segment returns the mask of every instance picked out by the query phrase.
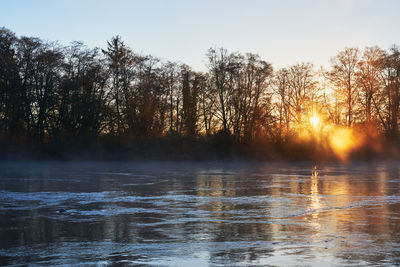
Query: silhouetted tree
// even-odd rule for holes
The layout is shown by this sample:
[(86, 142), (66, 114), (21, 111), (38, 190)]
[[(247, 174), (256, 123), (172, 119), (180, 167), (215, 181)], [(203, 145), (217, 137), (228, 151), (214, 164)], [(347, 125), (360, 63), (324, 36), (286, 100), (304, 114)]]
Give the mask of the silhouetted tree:
[(198, 100), (199, 90), (200, 86), (205, 85), (202, 82), (202, 78), (201, 74), (198, 74), (192, 71), (188, 66), (184, 65), (181, 70), (182, 82), (183, 109), (183, 117), (185, 133), (187, 136), (194, 137), (197, 133), (197, 129), (198, 113), (197, 115), (198, 107)]
[(13, 33), (4, 28), (0, 28), (0, 128), (1, 132), (11, 135), (12, 134), (22, 134), (24, 130), (23, 122), (24, 120), (24, 114), (23, 110), (24, 102), (23, 92), (21, 86), (21, 81), (19, 75), (19, 70), (16, 55), (16, 51), (17, 39)]
[(375, 101), (375, 94), (380, 91), (382, 86), (381, 77), (382, 69), (383, 65), (384, 51), (377, 47), (366, 47), (362, 57), (358, 63), (356, 75), (356, 79), (358, 86), (360, 89), (360, 103), (362, 107), (365, 118), (365, 122), (369, 125), (372, 121), (373, 105), (373, 101)]
[(360, 59), (360, 52), (358, 48), (345, 48), (344, 50), (339, 52), (336, 56), (331, 59), (331, 70), (327, 74), (328, 79), (330, 80), (340, 96), (342, 97), (346, 110), (346, 125), (349, 127), (352, 127), (355, 106), (357, 102), (356, 101), (358, 97), (358, 89), (356, 81), (356, 76), (357, 66)]
[[(125, 130), (127, 120), (131, 128), (133, 127), (133, 117), (132, 111), (135, 108), (131, 106), (133, 103), (129, 89), (133, 73), (132, 74), (132, 69), (134, 61), (134, 57), (132, 51), (125, 45), (120, 36), (115, 36), (106, 44), (108, 45), (107, 50), (102, 50), (106, 57), (111, 78), (111, 89), (113, 96), (113, 104), (115, 107), (115, 121), (112, 125), (112, 130), (117, 132), (120, 136)], [(128, 117), (124, 116), (124, 110), (125, 108), (125, 113)]]
[(240, 69), (238, 75), (238, 84), (236, 88), (233, 92), (233, 97), (232, 97), (234, 112), (234, 134), (240, 139), (248, 141), (252, 140), (262, 127), (268, 125), (271, 116), (272, 106), (270, 102), (271, 98), (271, 92), (268, 91), (269, 87), (268, 81), (272, 73), (272, 68), (270, 64), (260, 59), (258, 55), (252, 54), (247, 54), (243, 57), (240, 57)]
[[(91, 141), (101, 142), (110, 150), (126, 149), (156, 145), (165, 141), (177, 146), (176, 151), (189, 144), (183, 137), (189, 137), (205, 147), (209, 144), (223, 155), (229, 155), (235, 145), (240, 148), (278, 140), (275, 144), (290, 143), (299, 132), (307, 128), (310, 116), (320, 115), (326, 124), (334, 123), (375, 130), (395, 141), (399, 139), (400, 77), (400, 52), (397, 46), (385, 51), (377, 47), (367, 47), (362, 52), (357, 48), (346, 48), (331, 59), (331, 70), (317, 73), (311, 63), (301, 63), (283, 68), (273, 73), (272, 66), (255, 54), (230, 53), (225, 48), (209, 49), (206, 55), (208, 72), (196, 72), (187, 65), (163, 61), (149, 55), (137, 55), (117, 35), (109, 41), (105, 50), (91, 49), (78, 41), (66, 46), (32, 37), (18, 37), (6, 28), (0, 28), (0, 142), (22, 139), (42, 147), (55, 143), (53, 152), (68, 142), (85, 145)], [(175, 137), (164, 139), (165, 135)]]
[(112, 98), (107, 90), (108, 73), (102, 58), (100, 56), (98, 49), (89, 49), (79, 42), (75, 42), (65, 49), (64, 57), (62, 83), (59, 90), (59, 100), (58, 113), (59, 119), (57, 127), (58, 135), (59, 133), (76, 136), (96, 137), (103, 131), (110, 130), (112, 121), (110, 102)]
[(162, 66), (162, 80), (167, 93), (169, 125), (168, 129), (170, 133), (178, 132), (179, 119), (180, 113), (180, 103), (181, 93), (179, 89), (179, 73), (178, 64), (172, 62), (168, 62)]
[(199, 103), (200, 115), (202, 122), (203, 129), (206, 136), (210, 136), (215, 130), (215, 119), (217, 100), (216, 92), (215, 87), (212, 82), (210, 75), (206, 74), (202, 74), (198, 77), (200, 82), (199, 91)]
[(279, 139), (283, 138), (289, 134), (290, 130), (290, 119), (291, 121), (289, 109), (290, 108), (289, 103), (289, 84), (288, 80), (289, 78), (289, 74), (288, 69), (284, 68), (275, 72), (272, 82), (274, 93), (278, 99), (276, 102), (276, 105), (278, 113), (278, 129)]
[(392, 47), (389, 52), (385, 52), (382, 62), (381, 80), (383, 85), (381, 91), (377, 93), (376, 100), (374, 97), (373, 101), (379, 120), (384, 129), (386, 135), (392, 139), (396, 139), (398, 136), (399, 104), (400, 106), (400, 52), (398, 47)]
[(315, 74), (313, 70), (313, 65), (310, 63), (300, 63), (280, 70), (276, 73), (274, 81), (275, 92), (278, 94), (279, 98), (278, 103), (279, 124), (282, 128), (285, 122), (285, 133), (289, 135), (291, 127), (295, 128), (300, 125), (300, 126), (308, 123), (308, 118), (315, 114), (312, 112), (317, 112), (317, 106), (320, 96), (320, 90), (315, 79)]
[(30, 135), (40, 141), (44, 140), (45, 134), (50, 135), (56, 126), (54, 124), (57, 120), (57, 113), (56, 109), (57, 97), (57, 92), (60, 82), (61, 68), (63, 59), (63, 55), (61, 49), (58, 45), (54, 44), (43, 43), (40, 39), (34, 38), (22, 37), (18, 43), (18, 52), (19, 64), (22, 81), (22, 86), (24, 94), (24, 99), (25, 121)]
[(224, 133), (230, 133), (229, 117), (231, 100), (230, 101), (232, 88), (234, 81), (234, 74), (238, 67), (235, 54), (228, 54), (226, 49), (221, 48), (219, 49), (209, 49), (207, 55), (209, 61), (208, 65), (212, 81), (216, 89), (218, 98), (218, 114), (222, 121), (222, 125)]

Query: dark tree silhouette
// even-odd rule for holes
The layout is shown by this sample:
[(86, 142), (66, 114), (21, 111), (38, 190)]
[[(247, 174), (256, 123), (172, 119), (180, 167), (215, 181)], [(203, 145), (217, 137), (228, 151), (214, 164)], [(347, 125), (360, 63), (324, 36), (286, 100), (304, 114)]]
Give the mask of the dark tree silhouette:
[(0, 101), (0, 128), (4, 134), (10, 135), (23, 134), (23, 128), (24, 114), (23, 107), (26, 100), (24, 97), (24, 93), (21, 86), (21, 81), (19, 75), (18, 63), (16, 59), (16, 51), (17, 39), (13, 33), (4, 28), (0, 28)]
[(247, 155), (251, 149), (261, 151), (261, 155), (289, 154), (284, 151), (293, 151), (293, 143), (302, 128), (310, 128), (310, 117), (317, 113), (327, 125), (351, 127), (371, 138), (379, 134), (385, 142), (399, 142), (400, 100), (400, 52), (397, 46), (385, 51), (377, 47), (367, 47), (363, 51), (357, 48), (346, 48), (333, 57), (330, 70), (315, 72), (312, 63), (299, 63), (273, 72), (272, 65), (255, 54), (232, 53), (223, 48), (209, 49), (206, 55), (208, 71), (198, 72), (183, 64), (163, 61), (148, 55), (140, 55), (131, 50), (119, 36), (112, 37), (104, 50), (87, 48), (82, 42), (74, 42), (66, 46), (32, 37), (18, 37), (8, 29), (0, 28), (0, 148), (3, 152), (12, 151), (13, 144), (20, 143), (18, 149), (59, 155), (73, 151), (77, 154), (84, 151), (97, 156), (122, 158), (132, 156), (150, 155), (168, 158), (175, 153), (180, 158), (209, 158), (223, 156), (230, 157)]

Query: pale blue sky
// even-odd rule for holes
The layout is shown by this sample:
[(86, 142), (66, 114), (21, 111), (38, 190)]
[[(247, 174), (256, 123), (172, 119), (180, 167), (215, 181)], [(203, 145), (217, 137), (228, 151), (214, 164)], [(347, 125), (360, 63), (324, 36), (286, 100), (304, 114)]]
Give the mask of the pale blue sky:
[(185, 62), (198, 70), (204, 70), (205, 54), (208, 48), (221, 46), (233, 51), (258, 53), (277, 68), (303, 61), (310, 61), (317, 65), (328, 66), (330, 57), (346, 46), (356, 46), (360, 47), (378, 45), (385, 49), (396, 43), (400, 46), (400, 0), (277, 0), (273, 1), (250, 0), (246, 1), (226, 0), (146, 0), (140, 1), (112, 0), (0, 0), (0, 25), (10, 29), (18, 35), (35, 36), (47, 40), (57, 40), (66, 45), (73, 40), (80, 40), (92, 47), (96, 46), (105, 47), (107, 41), (113, 36), (119, 34), (131, 48), (140, 53), (149, 54), (168, 60)]

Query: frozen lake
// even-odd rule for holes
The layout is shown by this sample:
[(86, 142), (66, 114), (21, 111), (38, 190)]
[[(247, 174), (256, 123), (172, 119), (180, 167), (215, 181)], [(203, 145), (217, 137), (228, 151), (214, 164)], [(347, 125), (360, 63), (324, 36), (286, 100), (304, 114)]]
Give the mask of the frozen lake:
[(363, 163), (350, 165), (328, 164), (315, 166), (311, 163), (227, 163), (0, 163), (0, 265), (131, 265), (182, 266), (314, 265), (318, 266), (341, 265), (369, 265), (400, 264), (400, 164), (390, 163)]

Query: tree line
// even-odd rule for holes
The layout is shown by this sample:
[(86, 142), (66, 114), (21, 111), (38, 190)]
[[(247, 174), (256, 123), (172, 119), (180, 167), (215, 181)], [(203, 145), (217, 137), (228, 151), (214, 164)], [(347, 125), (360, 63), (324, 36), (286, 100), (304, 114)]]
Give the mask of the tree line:
[(33, 37), (17, 37), (12, 31), (0, 27), (0, 140), (6, 145), (15, 140), (30, 144), (67, 143), (76, 140), (111, 140), (115, 143), (170, 139), (213, 140), (214, 144), (228, 141), (235, 144), (282, 143), (296, 135), (298, 128), (309, 124), (309, 118), (315, 113), (326, 123), (372, 130), (389, 140), (397, 140), (399, 136), (400, 74), (400, 52), (397, 46), (384, 50), (378, 47), (354, 48), (345, 48), (332, 57), (330, 68), (317, 70), (311, 62), (300, 63), (276, 70), (257, 54), (230, 52), (223, 48), (212, 48), (207, 51), (207, 71), (199, 72), (184, 64), (160, 60), (152, 56), (138, 54), (127, 46), (119, 35), (108, 40), (106, 49), (90, 48), (80, 42), (73, 42), (67, 46)]

